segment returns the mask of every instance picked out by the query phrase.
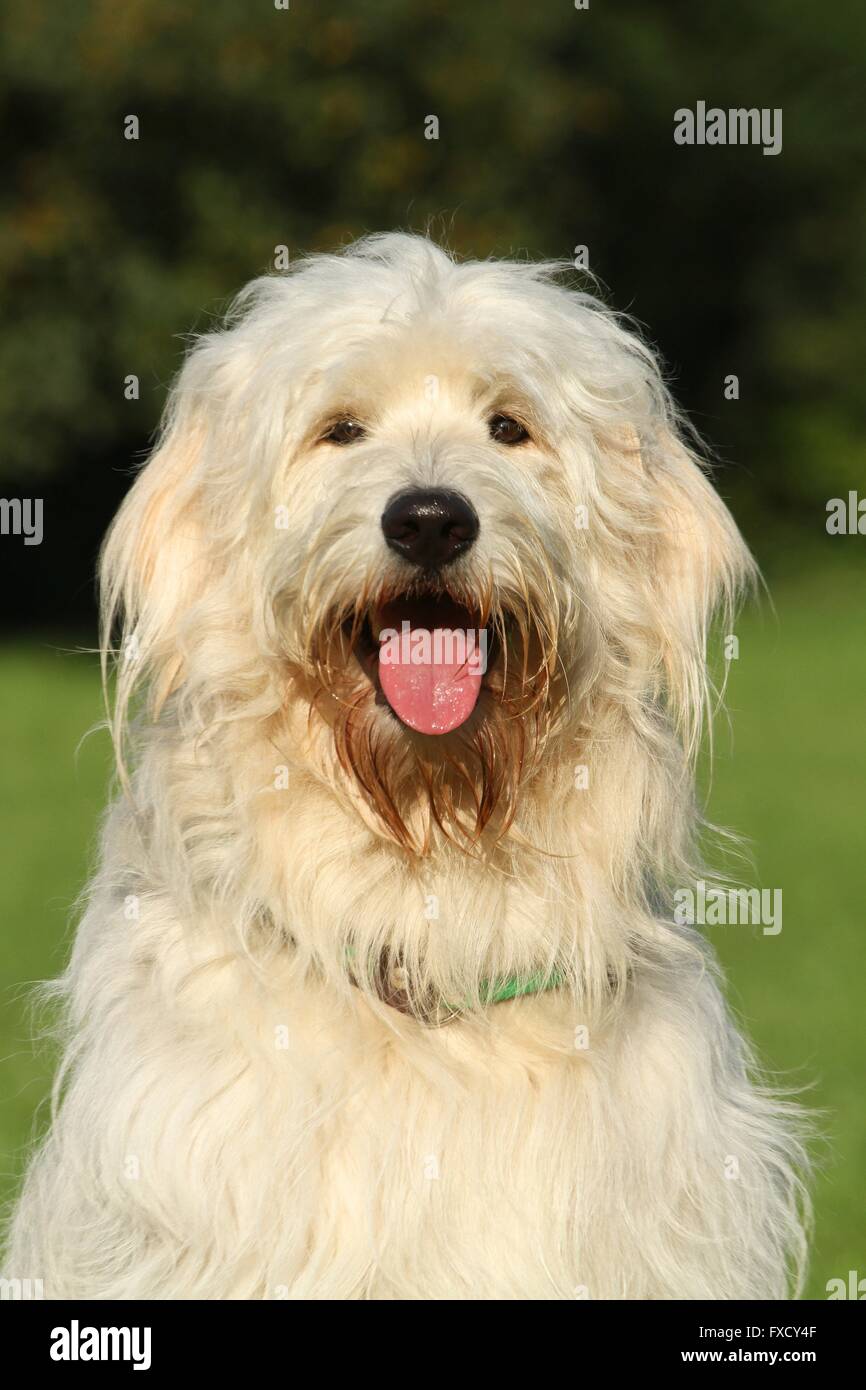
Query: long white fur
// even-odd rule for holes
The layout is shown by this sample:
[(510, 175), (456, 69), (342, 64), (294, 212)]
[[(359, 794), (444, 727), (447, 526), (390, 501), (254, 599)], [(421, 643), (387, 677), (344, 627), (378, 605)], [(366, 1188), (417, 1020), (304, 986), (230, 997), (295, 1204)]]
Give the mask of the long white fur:
[[(161, 439), (116, 518), (102, 558), (106, 659), (120, 619), (114, 724), (123, 784), (105, 819), (100, 865), (60, 992), (65, 1005), (65, 1050), (49, 1132), (32, 1161), (12, 1225), (7, 1274), (41, 1279), (52, 1297), (484, 1299), (779, 1297), (798, 1289), (805, 1263), (804, 1125), (795, 1106), (766, 1089), (721, 996), (712, 954), (696, 931), (672, 924), (670, 892), (698, 875), (692, 766), (709, 694), (705, 642), (714, 611), (733, 602), (752, 565), (729, 514), (686, 444), (651, 351), (598, 301), (560, 286), (557, 267), (495, 262), (458, 264), (424, 237), (378, 236), (250, 285), (222, 328), (196, 341), (172, 394)], [(455, 487), (473, 500), (482, 528), (462, 573), (506, 608), (532, 608), (550, 637), (566, 696), (522, 774), (513, 825), (465, 844), (436, 827), (422, 794), (408, 808), (416, 849), (396, 843), (335, 751), (330, 723), (315, 701), (310, 635), (395, 569), (378, 524), (385, 502), (404, 486)], [(373, 992), (367, 965), (385, 952), (402, 961), (417, 992), (466, 1003), (460, 1018), (438, 1029), (388, 1008)], [(564, 988), (486, 1007), (482, 980), (558, 969)], [(508, 451), (488, 438), (486, 414), (506, 405), (531, 423), (533, 444)], [(370, 422), (368, 439), (343, 449), (317, 443), (322, 422), (348, 409)], [(373, 732), (395, 761), (405, 756), (406, 732), (378, 708)], [(575, 767), (589, 768), (588, 789), (576, 788)]]

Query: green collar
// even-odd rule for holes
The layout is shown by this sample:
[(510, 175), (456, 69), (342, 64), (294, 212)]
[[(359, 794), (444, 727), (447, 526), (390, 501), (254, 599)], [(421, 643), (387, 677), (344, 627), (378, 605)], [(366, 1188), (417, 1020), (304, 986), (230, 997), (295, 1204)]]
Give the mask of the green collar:
[(494, 1004), (507, 1001), (518, 997), (536, 994), (560, 987), (564, 982), (565, 977), (561, 971), (554, 971), (548, 974), (538, 972), (526, 978), (514, 977), (505, 979), (488, 991), (487, 981), (482, 984), (481, 996), (487, 1003)]
[[(373, 980), (376, 995), (382, 1002), (404, 1014), (426, 1023), (444, 1023), (459, 1017), (465, 1010), (467, 1004), (455, 1005), (441, 1001), (427, 1000), (421, 1001), (411, 995), (397, 970), (389, 966), (387, 958), (383, 956)], [(562, 971), (554, 970), (549, 972), (539, 971), (525, 977), (516, 976), (490, 981), (481, 981), (479, 996), (485, 1006), (493, 1005), (559, 988), (566, 982)], [(348, 947), (346, 953), (351, 972), (351, 962), (355, 953), (353, 947)]]

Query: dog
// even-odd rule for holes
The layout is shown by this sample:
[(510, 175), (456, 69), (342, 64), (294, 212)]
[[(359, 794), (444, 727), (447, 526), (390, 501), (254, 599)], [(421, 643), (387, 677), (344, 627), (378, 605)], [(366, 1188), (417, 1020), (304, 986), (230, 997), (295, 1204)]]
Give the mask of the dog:
[(706, 653), (714, 613), (728, 622), (754, 565), (672, 402), (654, 354), (628, 322), (565, 281), (557, 264), (458, 261), (423, 235), (378, 235), (249, 284), (220, 328), (195, 340), (172, 390), (158, 443), (121, 506), (102, 551), (103, 654), (119, 780), (67, 974), (53, 989), (64, 1001), (64, 1048), (49, 1131), (31, 1162), (12, 1225), (8, 1272), (42, 1279), (48, 1297), (106, 1299), (772, 1299), (797, 1293), (808, 1243), (807, 1140), (799, 1106), (766, 1086), (725, 1004), (713, 955), (701, 933), (673, 916), (672, 895), (703, 872), (692, 767), (715, 696)]

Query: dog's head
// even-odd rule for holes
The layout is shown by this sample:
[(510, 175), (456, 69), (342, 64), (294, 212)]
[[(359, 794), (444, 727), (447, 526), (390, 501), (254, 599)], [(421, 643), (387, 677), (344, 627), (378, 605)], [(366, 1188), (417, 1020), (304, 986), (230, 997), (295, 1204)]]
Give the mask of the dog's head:
[(161, 442), (124, 503), (104, 550), (103, 585), (107, 625), (125, 621), (118, 684), (120, 714), (140, 678), (150, 688), (152, 716), (176, 718), (200, 738), (226, 724), (258, 729), (294, 764), (350, 800), (376, 832), (418, 853), (440, 832), (466, 845), (503, 833), (534, 786), (575, 760), (598, 720), (614, 707), (651, 730), (662, 718), (692, 745), (706, 692), (704, 638), (716, 602), (732, 595), (750, 563), (729, 515), (678, 434), (670, 402), (649, 349), (596, 300), (556, 284), (557, 267), (497, 262), (458, 264), (426, 239), (392, 234), (363, 241), (342, 255), (310, 258), (289, 274), (256, 280), (240, 297), (225, 327), (196, 341), (173, 391)]

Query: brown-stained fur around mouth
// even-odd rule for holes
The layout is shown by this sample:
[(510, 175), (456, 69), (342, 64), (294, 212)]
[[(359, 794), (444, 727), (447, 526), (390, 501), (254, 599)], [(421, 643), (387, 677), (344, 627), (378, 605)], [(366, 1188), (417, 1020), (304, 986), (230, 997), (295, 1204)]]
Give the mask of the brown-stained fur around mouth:
[[(397, 724), (403, 737), (398, 741), (384, 733), (376, 705), (381, 703), (377, 681), (364, 674), (358, 650), (365, 618), (372, 606), (365, 592), (350, 612), (333, 613), (311, 636), (309, 657), (317, 688), (313, 705), (321, 715), (325, 696), (338, 764), (360, 789), (382, 834), (414, 856), (422, 857), (430, 851), (435, 829), (469, 854), (502, 838), (515, 819), (520, 789), (535, 768), (565, 691), (556, 669), (555, 624), (532, 616), (527, 610), (505, 612), (493, 606), (491, 594), (468, 601), (465, 593), (442, 586), (441, 592), (479, 613), (479, 624), (489, 627), (498, 649), (475, 710), (462, 728), (444, 736), (421, 735)], [(395, 595), (376, 593), (376, 604)]]

